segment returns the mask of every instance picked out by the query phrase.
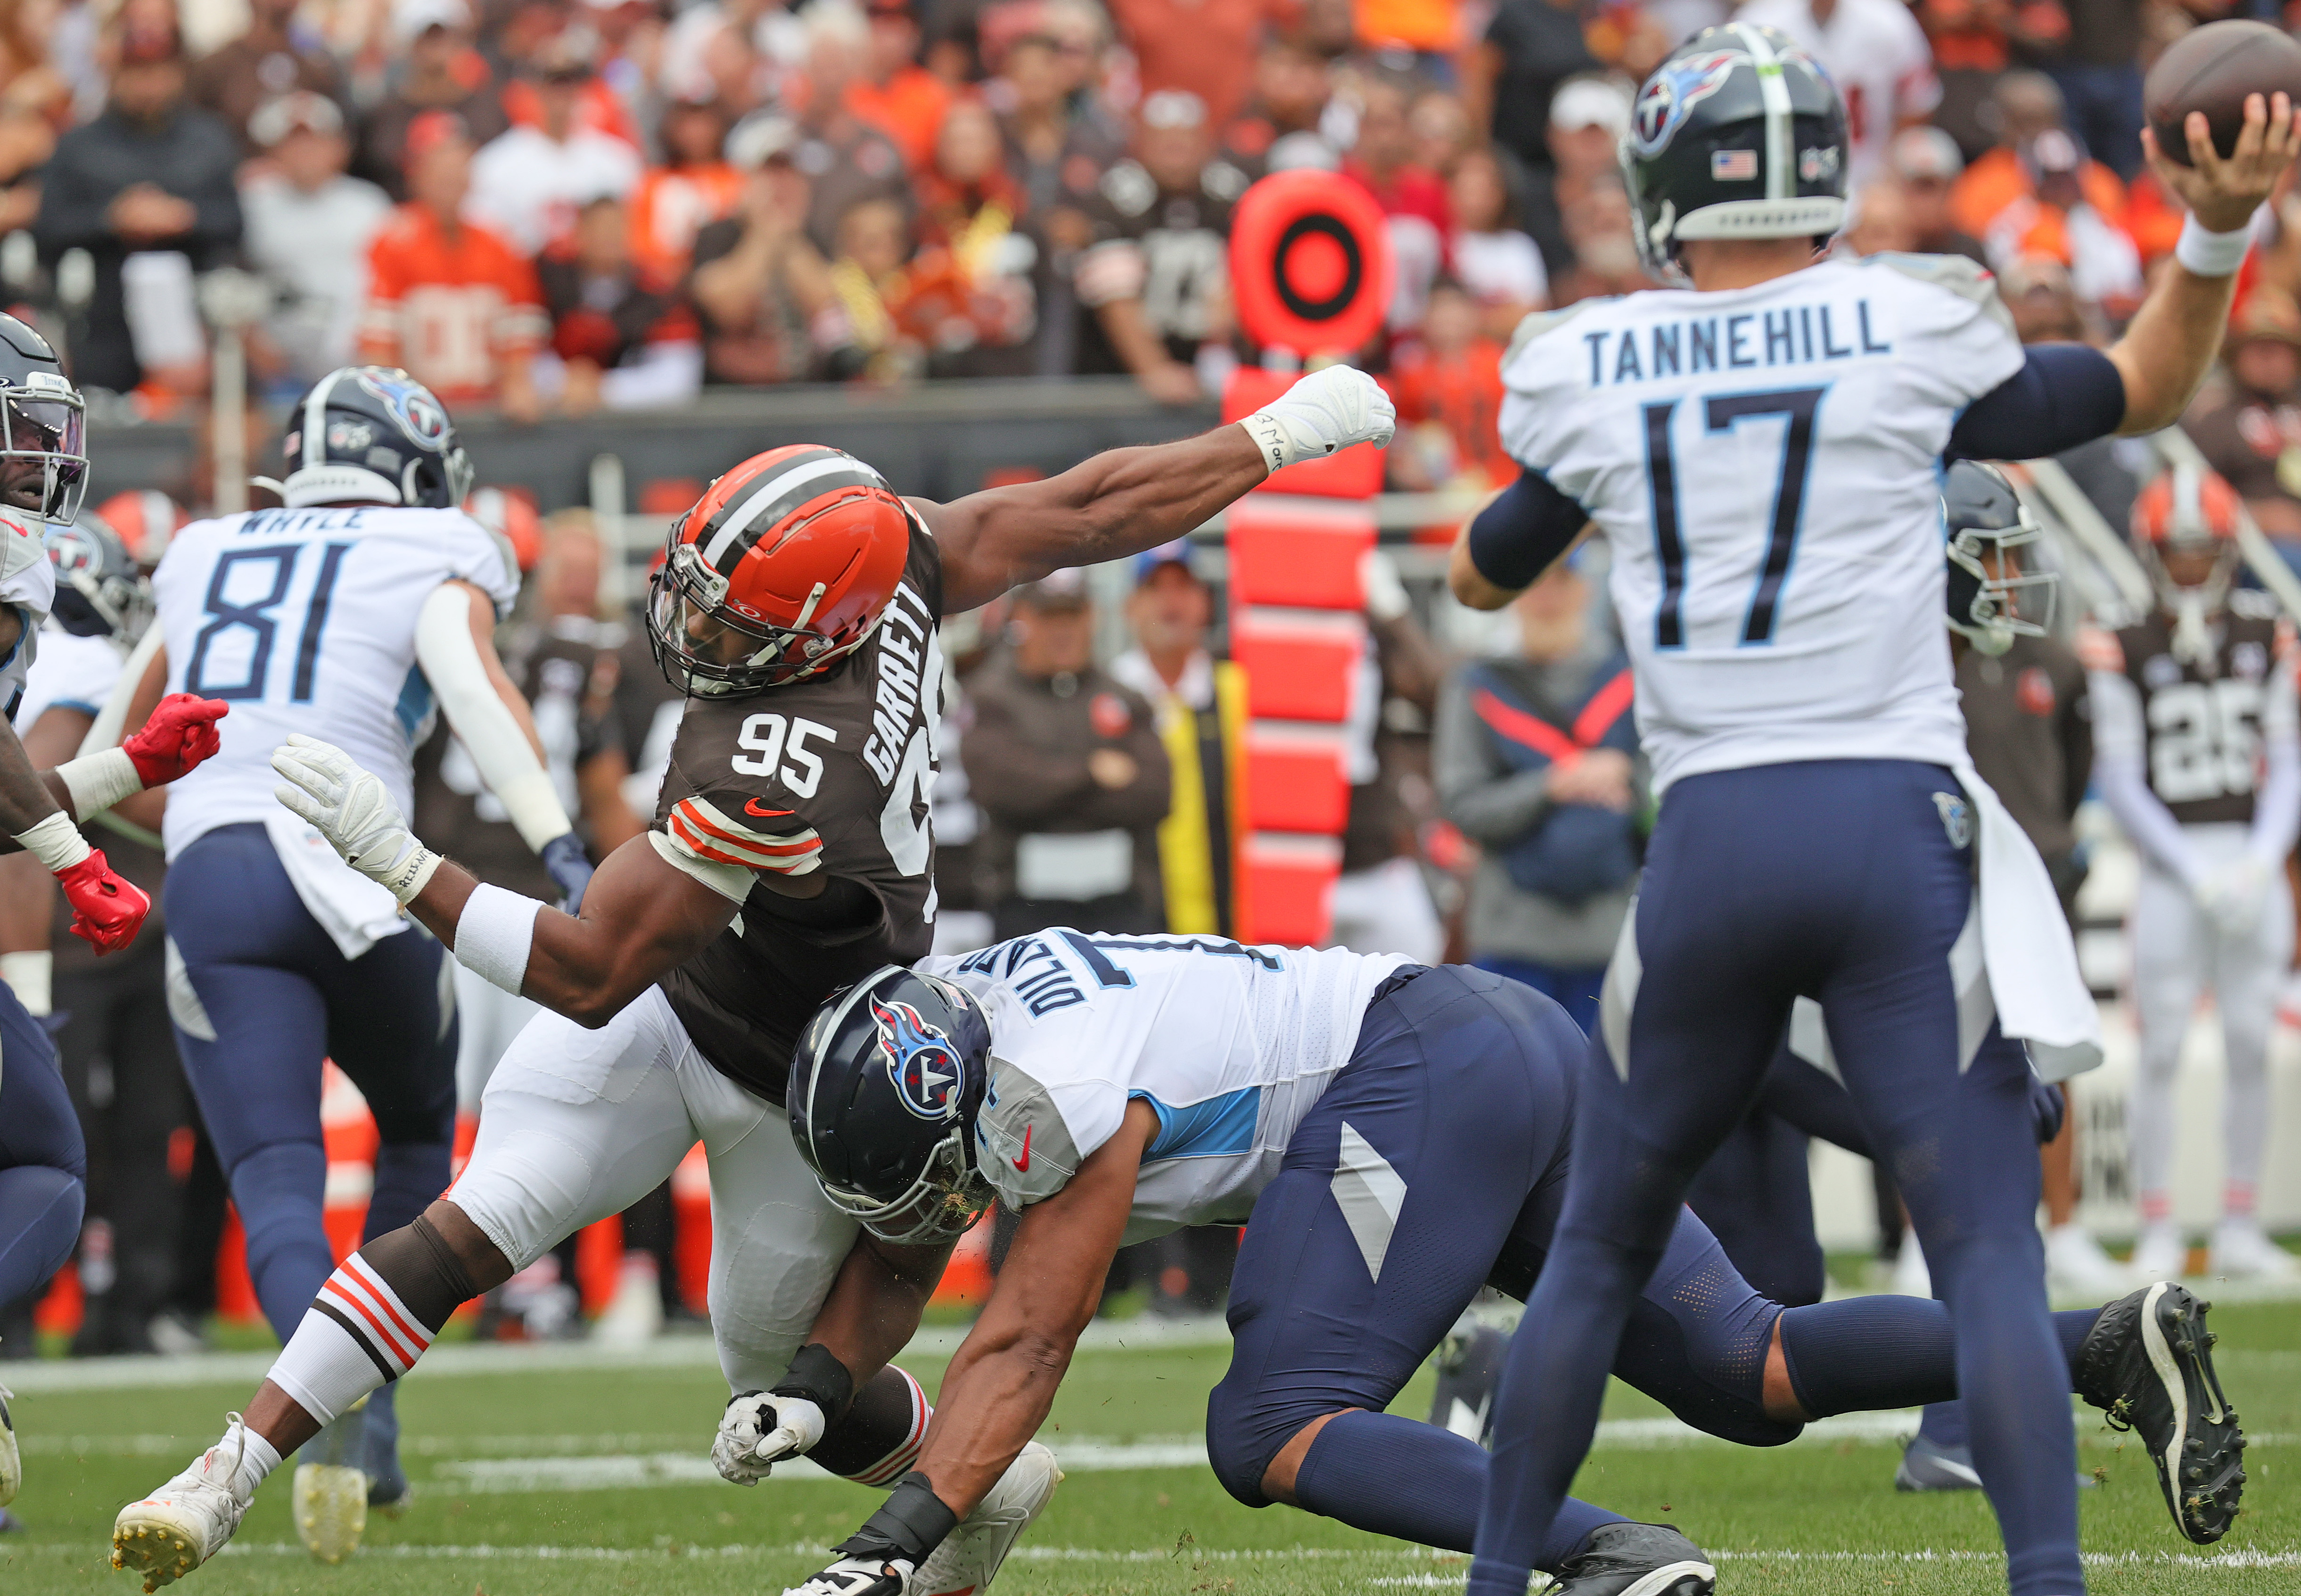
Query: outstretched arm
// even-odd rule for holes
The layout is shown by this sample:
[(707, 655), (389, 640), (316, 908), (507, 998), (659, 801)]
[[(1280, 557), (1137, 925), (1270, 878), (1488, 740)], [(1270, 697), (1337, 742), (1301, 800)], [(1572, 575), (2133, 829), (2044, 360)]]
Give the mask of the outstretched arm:
[(1391, 402), (1373, 380), (1348, 366), (1332, 366), (1304, 378), (1272, 404), (1241, 422), (1176, 443), (1110, 450), (1047, 480), (988, 490), (943, 505), (911, 500), (936, 540), (944, 563), (945, 613), (960, 614), (1055, 569), (1123, 558), (1192, 531), (1284, 465), (1364, 442), (1386, 447), (1395, 425)]

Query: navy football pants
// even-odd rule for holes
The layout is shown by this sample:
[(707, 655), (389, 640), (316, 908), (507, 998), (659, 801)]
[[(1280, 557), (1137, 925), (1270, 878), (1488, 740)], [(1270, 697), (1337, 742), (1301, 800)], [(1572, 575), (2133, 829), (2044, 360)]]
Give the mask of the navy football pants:
[(1527, 1306), (1496, 1399), (1496, 1450), (1468, 1596), (1522, 1596), (1532, 1557), (1590, 1444), (1615, 1347), (1678, 1223), (1678, 1205), (1699, 1169), (1754, 1101), (1796, 995), (1821, 1001), (1837, 1061), (1870, 1141), (1890, 1163), (1956, 1326), (1956, 1374), (1973, 1417), (1973, 1454), (2002, 1525), (2014, 1596), (2071, 1596), (2084, 1589), (2076, 1548), (2075, 1458), (2064, 1360), (2046, 1308), (2041, 1242), (2034, 1223), (2039, 1181), (2026, 1067), (2018, 1048), (1987, 1047), (1964, 1065), (1949, 956), (1971, 905), (1970, 850), (1953, 843), (1948, 821), (1970, 814), (1946, 771), (1907, 761), (1824, 761), (1690, 775), (1667, 795), (1635, 914), (1635, 962), (1618, 960), (1579, 1094), (1572, 1172), (1552, 1257)]
[[(1260, 1482), (1272, 1458), (1305, 1425), (1343, 1408), (1367, 1410), (1351, 1422), (1402, 1426), (1385, 1445), (1360, 1436), (1360, 1458), (1343, 1458), (1341, 1421), (1322, 1431), (1297, 1477), (1301, 1505), (1383, 1532), (1466, 1550), (1475, 1531), (1486, 1456), (1473, 1441), (1383, 1412), (1485, 1283), (1522, 1298), (1543, 1265), (1563, 1195), (1584, 1038), (1556, 1004), (1519, 984), (1462, 965), (1425, 972), (1368, 1007), (1353, 1057), (1294, 1132), (1279, 1174), (1256, 1201), (1239, 1255), (1228, 1316), (1234, 1338), (1234, 1361), (1209, 1400), (1208, 1443), (1214, 1471), (1238, 1500), (1267, 1506)], [(1778, 1444), (1799, 1430), (1765, 1418), (1759, 1400), (1766, 1343), (1779, 1308), (1746, 1286), (1691, 1213), (1678, 1223), (1665, 1263), (1634, 1314), (1614, 1369), (1696, 1426), (1745, 1444)], [(1561, 1533), (1543, 1562), (1548, 1567), (1610, 1514), (1569, 1503), (1578, 1533)], [(1348, 1492), (1329, 1476), (1367, 1466), (1389, 1473), (1354, 1497), (1358, 1511), (1334, 1511)]]
[(364, 1236), (369, 1239), (408, 1224), (449, 1184), (455, 1107), (456, 1020), (444, 948), (418, 926), (384, 938), (356, 960), (347, 960), (299, 898), (261, 824), (221, 827), (197, 839), (171, 866), (164, 889), (167, 922), (200, 1013), (171, 1003), (186, 1070), (247, 1232), (247, 1261), (264, 1314), (283, 1342), (296, 1329), (335, 1265), (322, 1222), (327, 1164), (321, 1121), (322, 1059), (331, 1057), (363, 1093), (381, 1136)]
[(29, 1013), (4, 982), (0, 982), (0, 1307), (37, 1291), (70, 1258), (77, 1243), (84, 1210), (86, 1163), (82, 1130), (62, 1078), (54, 1049), (42, 1024)]

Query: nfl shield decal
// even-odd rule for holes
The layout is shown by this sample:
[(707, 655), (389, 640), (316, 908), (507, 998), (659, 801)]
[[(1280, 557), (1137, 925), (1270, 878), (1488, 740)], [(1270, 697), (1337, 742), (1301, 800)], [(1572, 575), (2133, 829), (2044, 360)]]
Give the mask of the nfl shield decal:
[(957, 1092), (963, 1074), (946, 1044), (928, 1029), (915, 1008), (899, 1001), (881, 1002), (874, 999), (871, 1006), (890, 1076), (904, 1108), (922, 1119), (939, 1122), (950, 1118), (957, 1108)]

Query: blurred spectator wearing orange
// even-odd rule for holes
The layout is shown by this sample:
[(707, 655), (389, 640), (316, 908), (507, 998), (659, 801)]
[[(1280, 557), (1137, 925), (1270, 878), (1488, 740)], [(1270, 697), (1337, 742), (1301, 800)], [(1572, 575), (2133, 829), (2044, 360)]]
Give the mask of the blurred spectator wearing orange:
[(763, 384), (806, 380), (816, 366), (810, 324), (833, 305), (827, 267), (806, 231), (811, 186), (794, 161), (802, 138), (795, 124), (774, 113), (759, 113), (738, 125), (728, 139), (730, 163), (745, 174), (736, 209), (730, 217), (706, 226), (697, 236), (690, 290), (702, 322), (707, 380), (716, 383)]
[(2181, 423), (2215, 472), (2235, 489), (2264, 531), (2281, 541), (2301, 540), (2301, 313), (2282, 289), (2257, 286), (2241, 305), (2224, 346), (2222, 372), (2194, 403)]
[(297, 18), (301, 0), (250, 0), (247, 31), (201, 58), (189, 73), (189, 98), (231, 126), (242, 138), (244, 150), (254, 155), (263, 147), (252, 136), (248, 121), (260, 105), (291, 89), (322, 95), (342, 104), (349, 99), (344, 73), (314, 29)]
[(1267, 28), (1284, 29), (1301, 13), (1297, 0), (1232, 0), (1221, 4), (1208, 4), (1200, 0), (1113, 0), (1111, 11), (1119, 30), (1132, 46), (1144, 97), (1163, 90), (1183, 90), (1198, 97), (1216, 127), (1226, 126), (1245, 104), (1255, 68), (1257, 42)]
[(2132, 266), (2129, 237), (2121, 246), (2126, 203), (2124, 185), (2109, 168), (2090, 158), (2063, 124), (2064, 104), (2059, 88), (2043, 72), (2009, 71), (1996, 84), (1991, 99), (1999, 128), (1997, 146), (1974, 160), (1957, 180), (1951, 196), (1951, 218), (1958, 229), (1983, 240), (1995, 261), (2046, 254), (2072, 267), (2088, 297), (2089, 276), (2106, 285)]
[(312, 91), (297, 90), (263, 104), (249, 120), (248, 138), (268, 158), (250, 170), (241, 184), (246, 255), (280, 290), (262, 324), (272, 380), (298, 390), (351, 359), (366, 294), (369, 247), (392, 211), (391, 201), (373, 185), (345, 174), (351, 147), (341, 113), (334, 102)]
[(725, 114), (715, 100), (675, 99), (665, 108), (659, 132), (665, 160), (645, 171), (632, 198), (632, 252), (642, 263), (674, 277), (684, 275), (699, 229), (731, 215), (740, 198), (744, 176), (723, 154), (728, 129)]
[(501, 237), (462, 216), (472, 180), (473, 146), (453, 113), (434, 111), (415, 121), (406, 141), (411, 202), (399, 208), (370, 250), (370, 298), (360, 326), (359, 355), (368, 363), (404, 367), (452, 407), (496, 405), (516, 420), (531, 420), (540, 413), (530, 363), (547, 330), (532, 267)]
[(867, 70), (847, 86), (845, 108), (891, 138), (912, 171), (923, 170), (933, 159), (935, 138), (951, 98), (950, 88), (917, 62), (922, 33), (908, 0), (868, 0), (869, 42)]
[(402, 57), (385, 96), (364, 113), (356, 171), (383, 188), (397, 202), (407, 199), (406, 147), (410, 125), (426, 112), (446, 110), (460, 117), (472, 139), (483, 146), (509, 127), (486, 63), (473, 47), (471, 14), (465, 0), (396, 0), (390, 10), (389, 38)]
[(1503, 487), (1518, 478), (1520, 469), (1502, 448), (1497, 430), (1503, 389), (1499, 372), (1505, 343), (1481, 332), (1479, 306), (1460, 284), (1443, 279), (1432, 291), (1420, 340), (1398, 351), (1385, 383), (1396, 405), (1402, 436), (1390, 452), (1390, 474), (1400, 488), (1414, 490), (1452, 486), (1482, 489)]
[(903, 156), (892, 139), (849, 109), (849, 88), (866, 79), (873, 42), (869, 21), (849, 0), (816, 0), (804, 15), (808, 44), (805, 104), (798, 121), (804, 140), (794, 158), (813, 186), (807, 229), (818, 247), (832, 249), (841, 218), (864, 199), (889, 199), (908, 212), (910, 198)]
[(571, 230), (577, 212), (599, 197), (623, 198), (638, 186), (642, 164), (632, 145), (582, 123), (578, 113), (588, 88), (598, 80), (585, 45), (567, 38), (541, 53), (534, 67), (537, 121), (515, 126), (481, 149), (473, 163), (470, 209), (473, 219), (493, 229), (529, 258)]
[(932, 163), (918, 178), (921, 250), (906, 317), (920, 328), (933, 352), (933, 366), (938, 374), (976, 376), (1029, 374), (1029, 340), (1037, 327), (1033, 273), (1040, 254), (1038, 243), (1021, 227), (1025, 198), (1004, 164), (1004, 149), (996, 119), (979, 99), (956, 100), (942, 121)]
[(635, 259), (631, 252), (631, 228), (623, 202), (603, 196), (584, 207), (571, 235), (551, 247), (537, 263), (537, 279), (551, 328), (548, 358), (538, 357), (540, 388), (547, 372), (556, 382), (558, 407), (566, 414), (673, 405), (692, 398), (700, 387), (703, 361), (697, 324), (674, 278)]
[(1847, 113), (1849, 190), (1860, 188), (1875, 175), (1895, 131), (1923, 121), (1942, 101), (1942, 88), (1935, 74), (1932, 50), (1904, 0), (1750, 0), (1736, 14), (1736, 20), (1774, 27), (1783, 31), (1820, 62), (1843, 93)]

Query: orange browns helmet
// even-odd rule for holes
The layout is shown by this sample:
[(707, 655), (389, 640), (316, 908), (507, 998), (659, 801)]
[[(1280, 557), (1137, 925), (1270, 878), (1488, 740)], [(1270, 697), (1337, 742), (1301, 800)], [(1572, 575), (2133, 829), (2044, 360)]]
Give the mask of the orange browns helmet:
[(191, 521), (189, 514), (163, 492), (155, 489), (133, 489), (115, 494), (97, 507), (97, 514), (121, 536), (138, 565), (147, 571), (156, 565), (172, 537)]
[(2233, 546), (2238, 534), (2241, 500), (2232, 487), (2218, 473), (2189, 465), (2174, 465), (2147, 484), (2136, 498), (2131, 514), (2131, 528), (2136, 542), (2158, 550), (2213, 552)]
[(524, 488), (479, 488), (466, 496), (462, 507), (466, 514), (510, 544), (519, 572), (531, 572), (540, 556), (543, 536), (542, 519), (532, 497)]
[(863, 643), (885, 611), (907, 564), (913, 517), (875, 470), (840, 449), (799, 444), (760, 453), (717, 480), (670, 531), (663, 563), (651, 580), (648, 622), (653, 648), (668, 681), (690, 697), (749, 694), (816, 674)]

